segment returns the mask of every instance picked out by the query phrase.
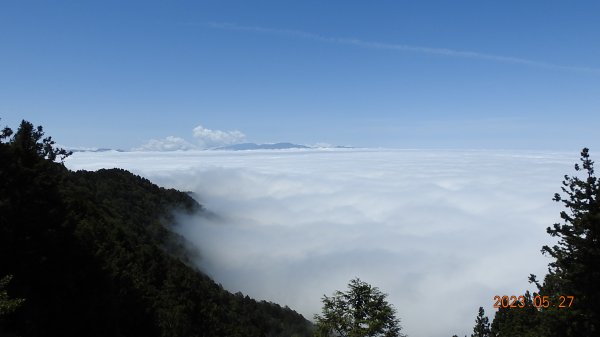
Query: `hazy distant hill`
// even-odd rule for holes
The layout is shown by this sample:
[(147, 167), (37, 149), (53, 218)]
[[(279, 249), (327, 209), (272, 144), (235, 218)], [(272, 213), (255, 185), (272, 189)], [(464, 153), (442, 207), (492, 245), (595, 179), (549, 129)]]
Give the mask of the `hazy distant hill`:
[(125, 151), (121, 149), (117, 149), (103, 148), (70, 148), (66, 149), (68, 150), (75, 153), (76, 152), (105, 152), (114, 151), (121, 152), (125, 152)]
[(304, 145), (300, 145), (286, 142), (281, 142), (279, 143), (267, 144), (245, 143), (237, 144), (216, 148), (213, 150), (235, 150), (233, 151), (242, 150), (256, 150), (267, 149), (271, 150), (284, 149), (309, 149), (310, 147)]

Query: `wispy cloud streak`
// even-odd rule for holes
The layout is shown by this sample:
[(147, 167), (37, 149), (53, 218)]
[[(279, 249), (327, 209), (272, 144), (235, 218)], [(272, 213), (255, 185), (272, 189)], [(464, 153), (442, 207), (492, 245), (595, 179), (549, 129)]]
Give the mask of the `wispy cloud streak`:
[[(245, 26), (228, 23), (221, 23), (211, 22), (200, 24), (200, 25), (216, 29), (242, 31), (285, 36), (287, 37), (307, 39), (329, 43), (358, 46), (356, 47), (418, 53), (460, 58), (468, 58), (523, 65), (556, 70), (600, 74), (600, 69), (591, 67), (564, 65), (509, 56), (490, 54), (473, 51), (463, 51), (446, 48), (439, 48), (419, 46), (368, 41), (352, 38), (344, 38), (330, 37), (312, 33), (296, 30), (279, 29), (254, 26)], [(190, 25), (199, 25), (197, 24), (187, 23)]]

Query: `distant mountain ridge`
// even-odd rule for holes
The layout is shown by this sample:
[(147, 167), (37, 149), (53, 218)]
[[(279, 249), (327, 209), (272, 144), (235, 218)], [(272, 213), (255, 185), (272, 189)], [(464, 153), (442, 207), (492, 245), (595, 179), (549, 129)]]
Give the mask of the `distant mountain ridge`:
[(286, 142), (280, 142), (276, 143), (266, 143), (262, 144), (250, 143), (246, 143), (234, 144), (226, 146), (214, 148), (211, 150), (231, 150), (235, 151), (254, 150), (272, 150), (295, 149), (314, 149), (325, 148), (346, 149), (350, 149), (354, 147), (346, 146), (335, 146), (331, 145), (327, 146), (309, 146), (297, 144)]
[(121, 149), (101, 148), (67, 148), (67, 150), (75, 153), (76, 152), (107, 152), (112, 151), (121, 152), (125, 152), (125, 151)]
[(310, 149), (311, 147), (303, 145), (295, 144), (287, 142), (281, 142), (279, 143), (269, 143), (265, 144), (247, 143), (235, 144), (216, 148), (213, 150), (232, 150), (236, 151), (243, 150), (257, 150), (266, 149), (270, 150), (285, 149)]
[[(258, 150), (274, 150), (297, 149), (321, 149), (325, 148), (332, 149), (350, 149), (354, 147), (346, 146), (337, 146), (333, 145), (321, 146), (317, 145), (311, 146), (296, 144), (288, 142), (279, 142), (277, 143), (266, 143), (262, 144), (252, 143), (242, 143), (213, 148), (208, 150), (222, 150), (235, 151)], [(65, 149), (74, 153), (83, 152), (90, 152), (94, 153), (105, 152), (111, 152), (113, 151), (118, 152), (141, 151), (138, 149), (127, 150), (108, 148), (96, 148), (72, 147), (64, 146)], [(171, 151), (169, 150), (150, 150), (148, 151), (160, 152)], [(192, 149), (193, 150), (203, 150), (199, 148)], [(182, 149), (174, 149), (178, 151)]]

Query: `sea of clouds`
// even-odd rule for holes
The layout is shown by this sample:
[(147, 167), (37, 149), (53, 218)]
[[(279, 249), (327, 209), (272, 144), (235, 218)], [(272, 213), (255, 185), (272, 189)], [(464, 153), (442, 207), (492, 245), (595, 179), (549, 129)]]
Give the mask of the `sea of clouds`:
[(189, 191), (215, 216), (182, 218), (176, 229), (200, 250), (199, 267), (229, 290), (290, 306), (310, 319), (320, 311), (322, 295), (345, 289), (350, 278), (358, 277), (388, 293), (402, 321), (403, 331), (411, 336), (433, 336), (470, 335), (479, 306), (483, 306), (491, 320), (494, 313), (492, 307), (494, 295), (518, 295), (533, 287), (526, 280), (530, 273), (543, 277), (550, 259), (540, 254), (541, 245), (554, 243), (544, 229), (559, 220), (560, 205), (552, 201), (553, 194), (559, 191), (563, 175), (572, 173), (578, 153), (502, 151), (340, 149), (313, 149), (309, 150), (132, 152), (75, 153), (65, 163), (71, 169), (123, 168), (146, 177), (159, 185)]

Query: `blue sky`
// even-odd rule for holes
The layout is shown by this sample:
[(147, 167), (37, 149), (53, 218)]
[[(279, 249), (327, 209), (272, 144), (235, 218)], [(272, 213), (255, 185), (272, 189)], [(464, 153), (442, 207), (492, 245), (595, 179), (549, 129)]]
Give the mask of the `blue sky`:
[(196, 146), (202, 139), (192, 130), (200, 125), (213, 133), (235, 131), (245, 134), (243, 141), (262, 142), (288, 141), (305, 144), (326, 143), (355, 146), (413, 148), (496, 148), (576, 150), (584, 146), (600, 147), (597, 130), (600, 120), (600, 4), (596, 2), (520, 1), (376, 1), (52, 1), (0, 1), (0, 123), (15, 126), (23, 118), (42, 125), (61, 145), (134, 149), (154, 139), (160, 142), (170, 135)]

